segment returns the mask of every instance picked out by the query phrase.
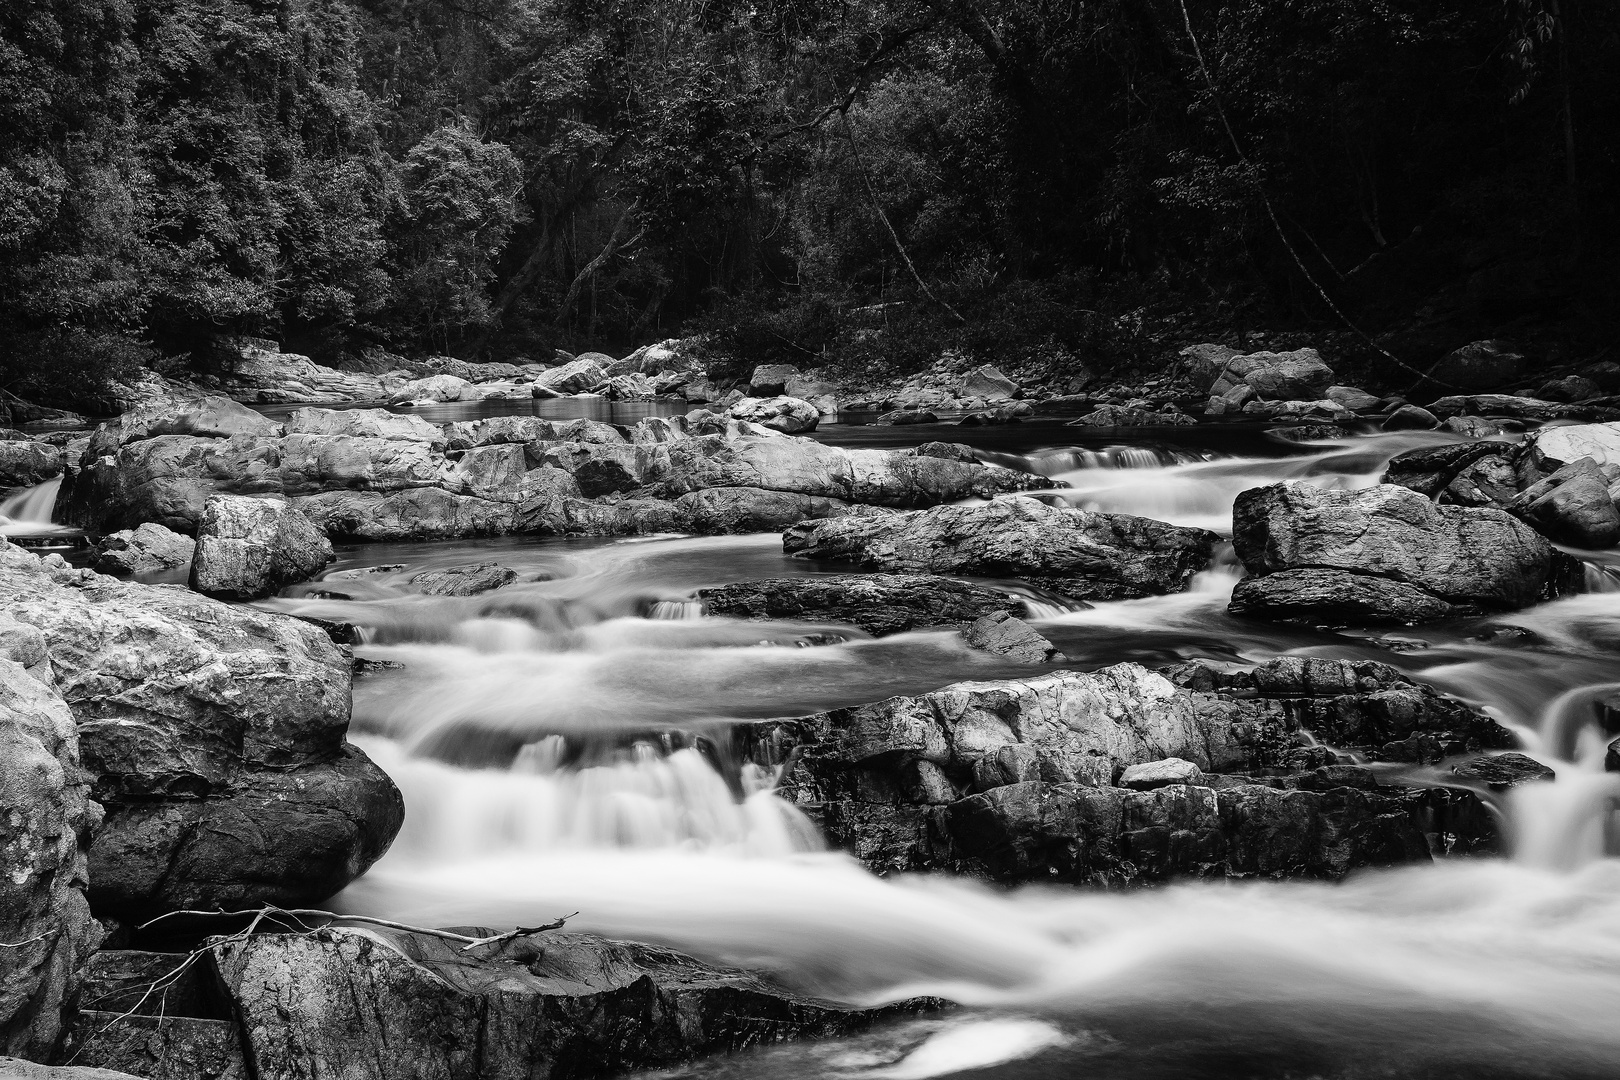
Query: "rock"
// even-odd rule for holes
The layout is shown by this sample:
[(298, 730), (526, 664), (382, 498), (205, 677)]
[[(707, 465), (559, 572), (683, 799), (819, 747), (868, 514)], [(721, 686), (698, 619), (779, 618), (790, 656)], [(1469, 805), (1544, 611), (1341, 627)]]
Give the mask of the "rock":
[(821, 575), (771, 579), (700, 589), (697, 594), (710, 615), (761, 620), (771, 619), (845, 623), (877, 636), (930, 627), (958, 624), (995, 612), (1021, 614), (1024, 606), (1017, 599), (993, 589), (928, 574), (873, 574), (865, 575)]
[(826, 497), (768, 490), (752, 487), (720, 487), (691, 492), (676, 499), (670, 507), (684, 530), (702, 534), (720, 534), (762, 532), (778, 532), (801, 521), (883, 512), (873, 508)]
[(238, 401), (269, 403), (375, 401), (386, 397), (383, 378), (362, 373), (340, 371), (314, 363), (308, 356), (282, 352), (277, 342), (244, 336), (221, 338), (215, 344), (215, 355), (219, 362), (221, 386), (230, 397)]
[(960, 397), (979, 397), (991, 401), (1007, 400), (1015, 396), (1019, 389), (1018, 384), (1004, 375), (993, 366), (985, 365), (975, 369), (964, 376), (959, 389)]
[(641, 373), (609, 377), (606, 383), (596, 389), (610, 401), (650, 401), (657, 395), (652, 379)]
[(1185, 361), (1189, 374), (1196, 382), (1202, 383), (1216, 379), (1230, 359), (1242, 355), (1239, 350), (1213, 343), (1204, 343), (1185, 347), (1177, 355)]
[(1196, 424), (1196, 420), (1191, 416), (1178, 412), (1128, 408), (1114, 405), (1104, 405), (1070, 422), (1070, 426), (1113, 427), (1163, 426), (1187, 426)]
[[(491, 445), (525, 444), (530, 442), (558, 440), (556, 425), (553, 421), (531, 416), (496, 416), (468, 422), (455, 422), (445, 425), (442, 430), (446, 449), (453, 452)], [(408, 417), (414, 421), (420, 418)]]
[(1033, 414), (1034, 408), (1027, 402), (1017, 402), (1010, 405), (991, 410), (985, 410), (968, 414), (959, 421), (960, 426), (979, 426), (1002, 425), (1016, 423)]
[(1240, 493), (1234, 506), (1234, 544), (1249, 574), (1233, 592), (1232, 611), (1282, 621), (1361, 625), (1414, 622), (1524, 607), (1559, 589), (1566, 569), (1550, 546), (1532, 530), (1501, 510), (1438, 506), (1411, 489), (1387, 484), (1359, 491), (1329, 491), (1302, 484), (1277, 484)]
[(77, 1014), (67, 1049), (75, 1062), (119, 1070), (103, 1075), (126, 1076), (131, 1069), (144, 1080), (253, 1080), (244, 1059), (238, 1026), (234, 1021), (166, 1015), (122, 1015), (108, 1010), (88, 1009)]
[(1119, 780), (1119, 787), (1143, 791), (1175, 784), (1196, 784), (1204, 777), (1203, 771), (1193, 762), (1174, 757), (1157, 761), (1129, 766), (1122, 773)]
[(484, 396), (472, 382), (454, 375), (440, 374), (408, 382), (396, 389), (389, 396), (390, 403), (477, 401)]
[(1545, 421), (1568, 418), (1595, 420), (1609, 420), (1620, 416), (1620, 410), (1592, 405), (1556, 403), (1523, 396), (1498, 394), (1478, 394), (1466, 396), (1450, 396), (1440, 398), (1430, 404), (1429, 411), (1442, 418), (1465, 414), (1532, 421)]
[(827, 1037), (851, 1033), (879, 1021), (913, 1015), (927, 1004), (912, 1002), (866, 1010), (791, 995), (748, 973), (710, 966), (668, 949), (572, 934), (549, 934), (468, 955), (454, 942), (387, 931), (361, 933), (327, 929), (308, 937), (265, 935), (216, 947), (221, 980), (240, 1017), (256, 1080), (293, 1080), (340, 1076), (347, 1080), (396, 1080), (403, 1077), (473, 1080), (495, 1077), (602, 1076), (671, 1066), (702, 1054), (726, 1052), (793, 1037)]
[(603, 354), (588, 353), (573, 361), (547, 371), (535, 379), (534, 386), (558, 394), (575, 394), (585, 392), (607, 380), (603, 364), (611, 361), (596, 362), (593, 358), (599, 357)]
[(192, 588), (208, 595), (228, 599), (247, 600), (272, 595), (286, 585), (314, 578), (333, 558), (331, 541), (301, 511), (283, 501), (217, 494), (209, 498), (200, 523), (190, 579)]
[(8, 1077), (17, 1080), (148, 1080), (127, 1073), (87, 1066), (48, 1066), (17, 1058), (0, 1056), (0, 1077)]
[(86, 900), (87, 853), (101, 810), (89, 801), (73, 717), (53, 681), (50, 663), (42, 657), (43, 638), (8, 615), (0, 618), (0, 743), (0, 940), (5, 944), (0, 970), (0, 1053), (45, 1058), (54, 1051), (91, 955), (103, 936)]
[(208, 599), (182, 587), (141, 585), (47, 563), (12, 545), (0, 546), (0, 604), (17, 620), (39, 630), (78, 732), (82, 762), (107, 817), (90, 850), (90, 896), (98, 915), (139, 919), (178, 908), (306, 905), (328, 897), (382, 854), (402, 821), (399, 794), (385, 775), (343, 740), (349, 716), (350, 664), (323, 632), (296, 619)]
[(1330, 386), (1323, 392), (1323, 397), (1355, 412), (1369, 412), (1376, 411), (1380, 402), (1379, 398), (1359, 388), (1346, 386)]
[(797, 434), (816, 430), (821, 413), (814, 405), (801, 399), (783, 396), (765, 398), (747, 397), (729, 407), (728, 413), (732, 418), (758, 424), (788, 434)]
[(767, 398), (783, 395), (786, 391), (786, 384), (801, 377), (799, 370), (793, 366), (777, 364), (757, 365), (750, 377), (748, 388), (750, 394), (759, 398)]
[(1620, 543), (1620, 510), (1609, 490), (1611, 480), (1591, 457), (1583, 457), (1527, 488), (1513, 499), (1510, 509), (1555, 541), (1586, 549), (1604, 549)]
[(905, 425), (932, 424), (940, 422), (937, 414), (928, 410), (916, 409), (899, 409), (881, 414), (874, 422), (880, 425)]
[(42, 442), (9, 440), (0, 442), (0, 487), (32, 487), (62, 474), (64, 456), (58, 448)]
[(1620, 423), (1595, 424), (1549, 427), (1533, 432), (1528, 439), (1530, 456), (1542, 471), (1551, 472), (1587, 457), (1600, 466), (1620, 466)]
[(98, 545), (97, 569), (107, 572), (118, 572), (130, 574), (151, 573), (183, 567), (191, 563), (196, 547), (196, 540), (149, 521), (132, 530), (123, 530), (104, 537)]
[(1323, 399), (1327, 388), (1334, 383), (1334, 373), (1314, 349), (1307, 348), (1284, 353), (1258, 352), (1233, 357), (1223, 364), (1222, 373), (1210, 387), (1211, 397), (1221, 397), (1240, 384), (1246, 384), (1260, 400), (1304, 400), (1311, 401)]
[(504, 587), (516, 581), (518, 576), (515, 570), (493, 563), (480, 563), (445, 568), (417, 574), (409, 580), (421, 593), (434, 596), (472, 596)]
[[(446, 446), (446, 431), (416, 415), (391, 413), (380, 409), (360, 409), (338, 410), (315, 408), (301, 408), (294, 411), (285, 424), (285, 434), (293, 435), (346, 436), (352, 438), (376, 439), (423, 443), (442, 451)], [(538, 420), (531, 417), (502, 417), (495, 420), (512, 421)], [(491, 420), (473, 423), (488, 425), (496, 422)], [(464, 429), (472, 425), (449, 425)]]
[(1481, 439), (1504, 434), (1504, 427), (1500, 423), (1473, 416), (1452, 416), (1442, 422), (1440, 429), (1474, 439)]
[(1067, 657), (1025, 622), (1003, 609), (980, 616), (962, 630), (962, 637), (971, 647), (1003, 657), (1012, 662), (1032, 666), (1066, 663)]
[(1418, 406), (1407, 404), (1401, 406), (1387, 416), (1380, 425), (1383, 430), (1389, 431), (1412, 430), (1432, 430), (1440, 425), (1439, 419), (1432, 413)]
[(1577, 375), (1570, 375), (1559, 379), (1546, 382), (1536, 391), (1536, 396), (1544, 400), (1563, 402), (1579, 402), (1601, 396), (1603, 392), (1599, 386), (1590, 379)]
[(1551, 782), (1557, 777), (1551, 768), (1534, 759), (1520, 753), (1503, 753), (1474, 759), (1453, 766), (1450, 772), (1460, 780), (1485, 786), (1496, 791), (1504, 791), (1528, 782)]
[(795, 526), (784, 534), (784, 550), (801, 558), (847, 560), (872, 569), (1019, 578), (1077, 599), (1119, 599), (1183, 591), (1194, 574), (1207, 567), (1216, 536), (1204, 530), (1178, 527), (1149, 519), (1048, 506), (1033, 499), (1011, 496), (980, 505), (947, 505), (920, 512), (832, 520)]
[(1502, 340), (1482, 340), (1468, 344), (1445, 355), (1430, 372), (1431, 377), (1443, 386), (1469, 392), (1489, 391), (1515, 383), (1526, 373), (1526, 359), (1507, 342)]

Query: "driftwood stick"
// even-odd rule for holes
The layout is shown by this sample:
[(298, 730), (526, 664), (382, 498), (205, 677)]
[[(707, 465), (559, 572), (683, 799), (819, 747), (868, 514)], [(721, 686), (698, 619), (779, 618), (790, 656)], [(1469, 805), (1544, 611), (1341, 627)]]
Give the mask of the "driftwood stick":
[(568, 919), (577, 916), (578, 912), (538, 926), (518, 928), (512, 931), (486, 937), (474, 937), (449, 931), (423, 927), (375, 917), (336, 913), (319, 909), (283, 909), (272, 905), (257, 909), (229, 911), (182, 910), (166, 913), (140, 925), (138, 929), (145, 929), (165, 919), (180, 916), (223, 918), (252, 916), (253, 920), (248, 929), (249, 934), (262, 921), (284, 916), (295, 921), (310, 919), (365, 924), (463, 943), (464, 950), (564, 927)]

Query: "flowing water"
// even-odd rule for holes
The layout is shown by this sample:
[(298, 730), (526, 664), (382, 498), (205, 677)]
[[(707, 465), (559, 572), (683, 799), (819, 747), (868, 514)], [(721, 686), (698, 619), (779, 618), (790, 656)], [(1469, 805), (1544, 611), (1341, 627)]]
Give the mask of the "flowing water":
[[(1193, 656), (1246, 665), (1287, 653), (1379, 659), (1492, 710), (1558, 778), (1517, 792), (1504, 807), (1515, 855), (1359, 873), (1342, 883), (1210, 883), (1117, 893), (1034, 886), (1007, 891), (944, 877), (880, 879), (823, 843), (805, 816), (773, 792), (774, 773), (735, 756), (728, 726), (1013, 674), (944, 631), (872, 639), (852, 629), (703, 618), (694, 590), (724, 582), (841, 571), (785, 559), (776, 535), (619, 541), (491, 541), (350, 549), (323, 582), (271, 605), (366, 627), (365, 658), (400, 663), (356, 682), (354, 737), (401, 785), (407, 824), (389, 855), (335, 901), (347, 909), (428, 924), (525, 925), (578, 910), (571, 928), (668, 944), (713, 960), (761, 969), (806, 992), (863, 1004), (934, 994), (962, 1007), (848, 1040), (784, 1047), (696, 1065), (677, 1074), (710, 1077), (1176, 1077), (1620, 1077), (1620, 859), (1615, 859), (1620, 773), (1605, 772), (1604, 694), (1620, 689), (1620, 592), (1608, 587), (1615, 553), (1593, 553), (1592, 591), (1519, 613), (1379, 634), (1323, 632), (1235, 620), (1225, 608), (1238, 574), (1228, 550), (1184, 594), (1075, 609), (1001, 581), (1078, 670), (1129, 660), (1155, 665)], [(1349, 489), (1375, 483), (1388, 456), (1441, 437), (1409, 434), (1243, 453), (1198, 444), (1043, 448), (1020, 460), (1071, 485), (1057, 496), (1077, 505), (1229, 530), (1232, 499), (1243, 489), (1283, 479)], [(518, 571), (518, 583), (471, 599), (423, 596), (410, 579), (426, 570), (489, 560)]]
[(53, 524), (52, 518), (62, 479), (56, 478), (23, 490), (0, 501), (0, 536), (11, 538), (23, 537), (30, 538), (78, 536), (80, 531), (69, 527)]

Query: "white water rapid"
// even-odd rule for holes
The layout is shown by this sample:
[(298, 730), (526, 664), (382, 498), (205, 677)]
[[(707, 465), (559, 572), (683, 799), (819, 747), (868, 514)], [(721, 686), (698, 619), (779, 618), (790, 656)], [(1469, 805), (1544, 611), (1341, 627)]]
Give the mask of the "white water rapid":
[(48, 536), (75, 533), (73, 529), (51, 523), (62, 480), (58, 477), (18, 492), (0, 501), (0, 536)]
[[(276, 600), (272, 605), (369, 627), (361, 656), (404, 664), (356, 683), (355, 738), (401, 785), (407, 825), (388, 856), (334, 901), (345, 909), (430, 925), (520, 926), (578, 910), (570, 928), (667, 944), (713, 960), (762, 969), (803, 990), (859, 1003), (935, 994), (963, 1008), (856, 1038), (761, 1051), (668, 1074), (724, 1078), (896, 1078), (937, 1076), (1179, 1078), (1591, 1078), (1620, 1076), (1620, 860), (1615, 859), (1620, 774), (1603, 771), (1607, 740), (1593, 702), (1620, 685), (1620, 591), (1593, 592), (1494, 619), (1402, 630), (1403, 652), (1375, 648), (1365, 637), (1246, 623), (1225, 611), (1237, 573), (1226, 554), (1184, 594), (1067, 610), (1030, 604), (1037, 625), (1084, 670), (1132, 658), (1151, 665), (1193, 656), (1249, 664), (1287, 653), (1377, 658), (1494, 711), (1559, 778), (1519, 789), (1506, 805), (1515, 855), (1359, 873), (1338, 884), (1260, 882), (1188, 884), (1125, 893), (1033, 886), (1007, 891), (945, 877), (876, 878), (848, 855), (827, 851), (807, 817), (773, 792), (774, 774), (740, 759), (727, 732), (737, 720), (793, 715), (1009, 673), (941, 631), (871, 640), (852, 630), (824, 645), (827, 628), (703, 619), (692, 592), (702, 585), (818, 571), (783, 557), (776, 536), (619, 543), (551, 542), (375, 548), (357, 553), (318, 586), (326, 597)], [(1078, 505), (1230, 530), (1231, 499), (1241, 490), (1284, 478), (1347, 488), (1374, 483), (1387, 457), (1437, 437), (1401, 434), (1320, 446), (1287, 457), (1207, 459), (1199, 454), (1032, 455)], [(417, 596), (407, 582), (424, 569), (488, 559), (519, 571), (519, 584), (470, 600)]]

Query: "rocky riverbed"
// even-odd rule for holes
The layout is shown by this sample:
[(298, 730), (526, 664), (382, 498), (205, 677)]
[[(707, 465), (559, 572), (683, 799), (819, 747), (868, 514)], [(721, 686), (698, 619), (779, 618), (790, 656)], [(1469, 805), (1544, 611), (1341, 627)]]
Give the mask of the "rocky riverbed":
[[(1418, 406), (1343, 386), (1315, 353), (1189, 348), (1177, 377), (1204, 388), (1201, 425), (1174, 386), (1044, 399), (993, 369), (962, 372), (953, 395), (922, 385), (865, 401), (904, 434), (864, 447), (819, 423), (845, 390), (800, 371), (763, 369), (720, 393), (670, 341), (617, 360), (585, 356), (513, 371), (419, 370), (361, 385), (249, 342), (239, 364), (209, 386), (164, 385), (94, 432), (0, 441), (9, 486), (60, 484), (54, 517), (94, 540), (73, 559), (0, 547), (0, 704), (9, 719), (0, 921), (0, 1054), (150, 1077), (608, 1075), (799, 1038), (922, 1054), (944, 1001), (1044, 1000), (1040, 936), (989, 945), (992, 907), (1020, 926), (1036, 893), (966, 894), (957, 882), (1108, 891), (1211, 882), (1361, 882), (1370, 871), (1414, 875), (1508, 852), (1567, 868), (1601, 864), (1615, 787), (1614, 628), (1620, 621), (1620, 417), (1593, 378), (1533, 396), (1487, 393), (1524, 375), (1509, 349), (1486, 342), (1441, 364), (1460, 393)], [(631, 403), (684, 389), (686, 411), (624, 423), (501, 413), (495, 403), (584, 394)], [(1107, 428), (1138, 457), (1041, 445), (990, 452), (976, 434), (1044, 414), (1076, 418), (1075, 440)], [(1263, 457), (1172, 449), (1232, 415), (1293, 425)], [(270, 907), (341, 911), (259, 922), (170, 914)], [(477, 403), (487, 416), (431, 422), (428, 403)], [(1603, 1039), (1571, 1027), (1568, 1076)], [(931, 956), (926, 939), (954, 921), (965, 941)], [(1461, 1000), (1435, 989), (1422, 1006), (1449, 1017)], [(929, 874), (934, 897), (880, 877)], [(1029, 1054), (1077, 1045), (1068, 1030)]]

